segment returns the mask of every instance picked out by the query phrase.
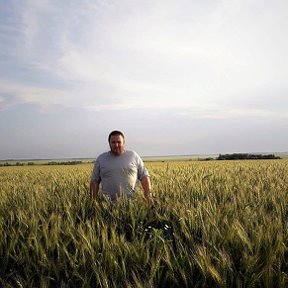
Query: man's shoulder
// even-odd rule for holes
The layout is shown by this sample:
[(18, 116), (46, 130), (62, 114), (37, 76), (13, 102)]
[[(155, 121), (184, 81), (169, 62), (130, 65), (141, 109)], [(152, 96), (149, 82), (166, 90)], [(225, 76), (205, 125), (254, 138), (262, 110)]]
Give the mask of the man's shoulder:
[[(125, 150), (125, 153), (117, 157), (118, 159), (118, 157), (122, 159), (122, 158), (125, 159), (130, 158), (141, 159), (141, 158), (138, 153), (133, 150)], [(104, 161), (112, 159), (116, 158), (115, 157), (114, 155), (114, 158), (110, 151), (109, 151), (99, 154), (97, 158), (96, 157), (96, 161)]]
[(133, 150), (127, 150), (125, 151), (126, 155), (128, 155), (134, 157), (140, 157), (137, 152), (136, 152)]
[(110, 157), (111, 155), (110, 156), (110, 151), (106, 151), (108, 152), (104, 152), (100, 154), (99, 154), (96, 160), (99, 161), (104, 160)]
[(143, 162), (142, 158), (140, 157), (138, 153), (133, 150), (129, 150), (127, 151), (126, 149), (126, 157), (124, 158), (129, 159), (131, 160), (129, 161), (137, 161), (135, 162), (139, 163)]

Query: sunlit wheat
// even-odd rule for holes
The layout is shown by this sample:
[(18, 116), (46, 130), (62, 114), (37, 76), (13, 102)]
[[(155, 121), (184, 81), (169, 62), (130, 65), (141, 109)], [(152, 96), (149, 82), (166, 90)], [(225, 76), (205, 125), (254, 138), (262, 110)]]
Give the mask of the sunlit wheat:
[(114, 206), (102, 197), (97, 201), (90, 201), (88, 190), (90, 174), (92, 167), (89, 163), (76, 166), (46, 166), (0, 167), (0, 287), (288, 287), (288, 160), (257, 160), (253, 161), (190, 161), (150, 162), (146, 163), (151, 175), (155, 205), (154, 209), (149, 208), (144, 199), (140, 187), (136, 198), (132, 201), (122, 198)]

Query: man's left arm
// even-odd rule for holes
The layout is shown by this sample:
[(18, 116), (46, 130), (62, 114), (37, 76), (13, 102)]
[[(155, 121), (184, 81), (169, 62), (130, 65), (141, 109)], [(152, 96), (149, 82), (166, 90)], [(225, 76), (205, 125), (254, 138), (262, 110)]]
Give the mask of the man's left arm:
[(142, 187), (143, 188), (144, 196), (146, 199), (149, 205), (151, 206), (153, 205), (153, 201), (151, 193), (151, 184), (149, 176), (143, 176), (141, 180), (140, 179)]

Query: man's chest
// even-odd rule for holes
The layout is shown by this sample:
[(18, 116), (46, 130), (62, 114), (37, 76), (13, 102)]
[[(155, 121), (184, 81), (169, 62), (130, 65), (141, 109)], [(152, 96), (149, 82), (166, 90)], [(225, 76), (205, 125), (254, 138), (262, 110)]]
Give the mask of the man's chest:
[(119, 176), (123, 177), (128, 176), (137, 175), (137, 166), (135, 162), (133, 161), (126, 161), (115, 159), (117, 160), (112, 161), (108, 161), (100, 164), (100, 172), (102, 177), (119, 177)]

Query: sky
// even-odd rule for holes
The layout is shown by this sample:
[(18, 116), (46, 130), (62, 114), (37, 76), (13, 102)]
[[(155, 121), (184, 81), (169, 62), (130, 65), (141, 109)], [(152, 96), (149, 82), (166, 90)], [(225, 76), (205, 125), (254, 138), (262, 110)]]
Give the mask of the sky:
[(42, 159), (82, 157), (92, 158), (109, 149), (107, 138), (111, 130), (121, 130), (125, 135), (127, 149), (136, 151), (142, 156), (181, 155), (243, 152), (288, 152), (288, 16), (288, 1), (284, 0), (115, 0), (0, 0), (0, 159)]

